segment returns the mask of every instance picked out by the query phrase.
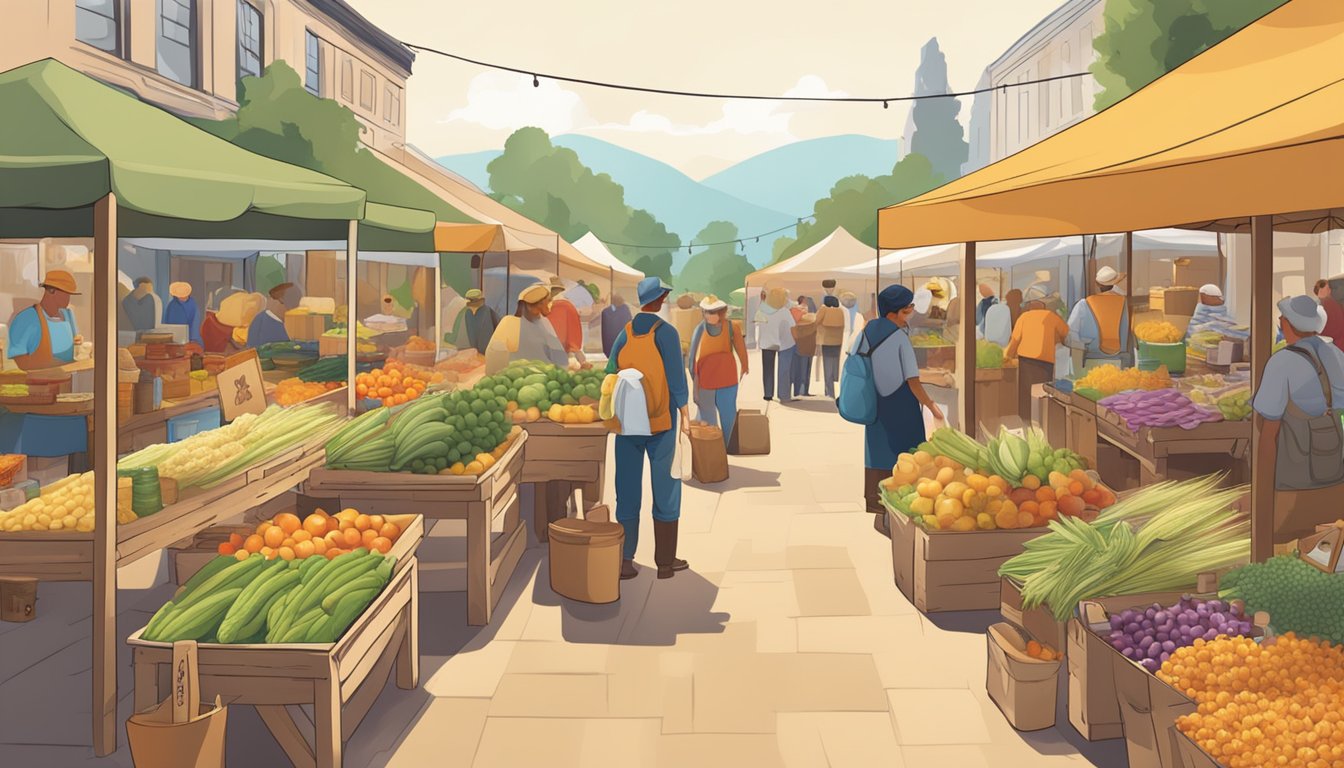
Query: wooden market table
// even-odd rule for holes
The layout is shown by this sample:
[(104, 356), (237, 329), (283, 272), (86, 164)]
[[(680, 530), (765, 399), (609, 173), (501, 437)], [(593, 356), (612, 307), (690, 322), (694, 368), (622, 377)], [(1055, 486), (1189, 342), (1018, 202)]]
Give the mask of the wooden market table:
[[(1017, 423), (1018, 410), (1017, 371), (1015, 367), (977, 368), (975, 378), (976, 428), (983, 426), (993, 434), (1000, 424)], [(960, 415), (957, 411), (956, 378), (952, 371), (942, 368), (921, 368), (920, 373), (921, 383), (944, 411), (949, 425), (960, 426)], [(1029, 421), (1030, 414), (1021, 417), (1021, 421)]]
[[(524, 469), (524, 452), (530, 436), (524, 431), (494, 465), (481, 475), (421, 475), (406, 473), (357, 471), (319, 468), (310, 472), (303, 493), (314, 498), (336, 499), (341, 506), (350, 506), (369, 514), (398, 514), (412, 512), (423, 515), (427, 520), (462, 520), (466, 521), (467, 621), (472, 626), (487, 625), (526, 546), (517, 487)], [(494, 531), (496, 521), (502, 519), (502, 531)]]
[[(225, 705), (252, 705), (295, 767), (337, 768), (342, 765), (344, 743), (349, 740), (382, 691), (394, 667), (397, 687), (411, 690), (419, 685), (418, 612), (418, 563), (413, 551), (418, 539), (410, 545), (411, 556), (398, 560), (388, 585), (335, 644), (200, 644), (198, 652), (199, 678), (202, 702), (219, 696)], [(143, 641), (141, 628), (126, 641), (132, 647), (135, 682), (135, 711), (140, 712), (157, 705), (171, 690), (172, 643)], [(300, 707), (304, 704), (312, 707), (312, 722)], [(313, 734), (311, 746), (304, 730)]]
[(603, 423), (579, 424), (562, 424), (543, 419), (521, 425), (529, 436), (521, 482), (534, 484), (534, 533), (539, 542), (547, 542), (549, 523), (566, 517), (567, 502), (575, 488), (581, 489), (585, 506), (601, 503), (604, 494), (607, 447), (609, 431)]

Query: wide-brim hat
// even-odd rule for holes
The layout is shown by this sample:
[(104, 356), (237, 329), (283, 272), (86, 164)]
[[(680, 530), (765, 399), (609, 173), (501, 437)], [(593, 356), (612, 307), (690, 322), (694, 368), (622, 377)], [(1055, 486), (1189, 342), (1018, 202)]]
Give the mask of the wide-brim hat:
[(80, 295), (74, 276), (69, 271), (52, 269), (48, 271), (43, 281), (39, 283), (39, 287), (55, 289), (71, 295)]
[(540, 283), (536, 283), (527, 287), (521, 292), (519, 297), (521, 301), (527, 304), (536, 304), (551, 299), (551, 292), (547, 286)]
[(637, 284), (637, 297), (642, 307), (666, 296), (673, 289), (657, 276), (651, 276), (643, 279)]
[(1304, 295), (1286, 297), (1278, 302), (1277, 306), (1280, 312), (1293, 328), (1302, 333), (1319, 333), (1323, 331), (1326, 323), (1326, 316), (1324, 308), (1312, 297)]
[(1103, 266), (1096, 273), (1095, 280), (1099, 285), (1106, 286), (1114, 286), (1124, 281), (1128, 273), (1119, 272), (1108, 266)]
[(728, 304), (711, 293), (701, 300), (700, 305), (700, 309), (707, 312), (719, 311), (727, 308)]
[(169, 285), (169, 292), (171, 296), (180, 300), (184, 300), (190, 297), (192, 293), (192, 288), (189, 283), (181, 281), (173, 282)]

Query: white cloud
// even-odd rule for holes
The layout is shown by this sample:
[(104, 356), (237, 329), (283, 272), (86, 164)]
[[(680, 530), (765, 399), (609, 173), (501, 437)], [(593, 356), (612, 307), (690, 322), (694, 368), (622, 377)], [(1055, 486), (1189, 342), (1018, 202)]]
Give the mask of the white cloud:
[[(635, 133), (659, 133), (672, 136), (699, 136), (723, 134), (770, 136), (780, 140), (795, 140), (790, 130), (790, 123), (795, 114), (821, 105), (802, 102), (780, 102), (760, 100), (728, 100), (723, 104), (721, 117), (706, 124), (679, 124), (662, 114), (646, 110), (637, 111), (626, 123), (610, 123), (594, 126), (594, 130), (604, 130)], [(814, 75), (805, 75), (782, 95), (796, 97), (845, 97), (846, 92), (829, 89), (823, 79)]]
[(513, 73), (492, 71), (480, 74), (473, 78), (467, 90), (467, 105), (451, 111), (440, 123), (465, 122), (477, 124), (493, 130), (512, 131), (525, 126), (538, 126), (554, 136), (592, 125), (593, 121), (580, 95), (551, 80), (542, 79), (538, 87), (534, 87), (531, 77)]

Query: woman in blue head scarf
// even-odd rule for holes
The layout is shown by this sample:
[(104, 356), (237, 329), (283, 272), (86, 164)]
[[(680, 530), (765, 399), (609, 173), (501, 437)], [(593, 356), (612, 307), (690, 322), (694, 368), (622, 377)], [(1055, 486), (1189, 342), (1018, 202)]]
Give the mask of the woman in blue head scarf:
[(870, 355), (878, 398), (876, 423), (865, 426), (865, 497), (868, 510), (876, 515), (876, 528), (885, 531), (885, 512), (880, 500), (878, 483), (889, 476), (900, 452), (911, 452), (926, 439), (921, 404), (930, 410), (935, 419), (942, 420), (943, 413), (921, 386), (914, 349), (908, 334), (909, 321), (914, 313), (914, 294), (903, 285), (891, 285), (877, 296), (878, 316), (864, 327), (850, 352)]

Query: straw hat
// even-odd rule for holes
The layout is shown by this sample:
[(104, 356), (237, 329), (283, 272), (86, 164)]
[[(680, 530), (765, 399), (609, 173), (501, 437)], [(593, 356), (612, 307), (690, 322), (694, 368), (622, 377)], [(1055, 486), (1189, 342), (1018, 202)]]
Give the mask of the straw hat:
[(700, 303), (700, 309), (707, 312), (719, 311), (727, 308), (727, 303), (712, 294), (708, 294)]
[(527, 304), (538, 304), (551, 298), (551, 292), (546, 285), (539, 283), (534, 283), (520, 293), (519, 300)]
[(1095, 279), (1098, 284), (1104, 286), (1114, 286), (1124, 281), (1127, 275), (1126, 273), (1117, 273), (1114, 269), (1109, 266), (1103, 266), (1096, 273)]
[(38, 287), (55, 289), (71, 295), (80, 295), (76, 289), (77, 287), (74, 276), (69, 271), (52, 269), (48, 271), (44, 279)]
[(466, 293), (464, 297), (469, 303), (483, 303), (484, 301), (483, 292), (479, 289), (469, 289)]
[(184, 301), (192, 295), (192, 288), (190, 284), (186, 282), (178, 281), (170, 284), (169, 289), (169, 294), (173, 297)]
[(777, 310), (781, 309), (786, 305), (788, 297), (788, 292), (782, 288), (771, 288), (767, 294), (766, 303), (773, 308)]

